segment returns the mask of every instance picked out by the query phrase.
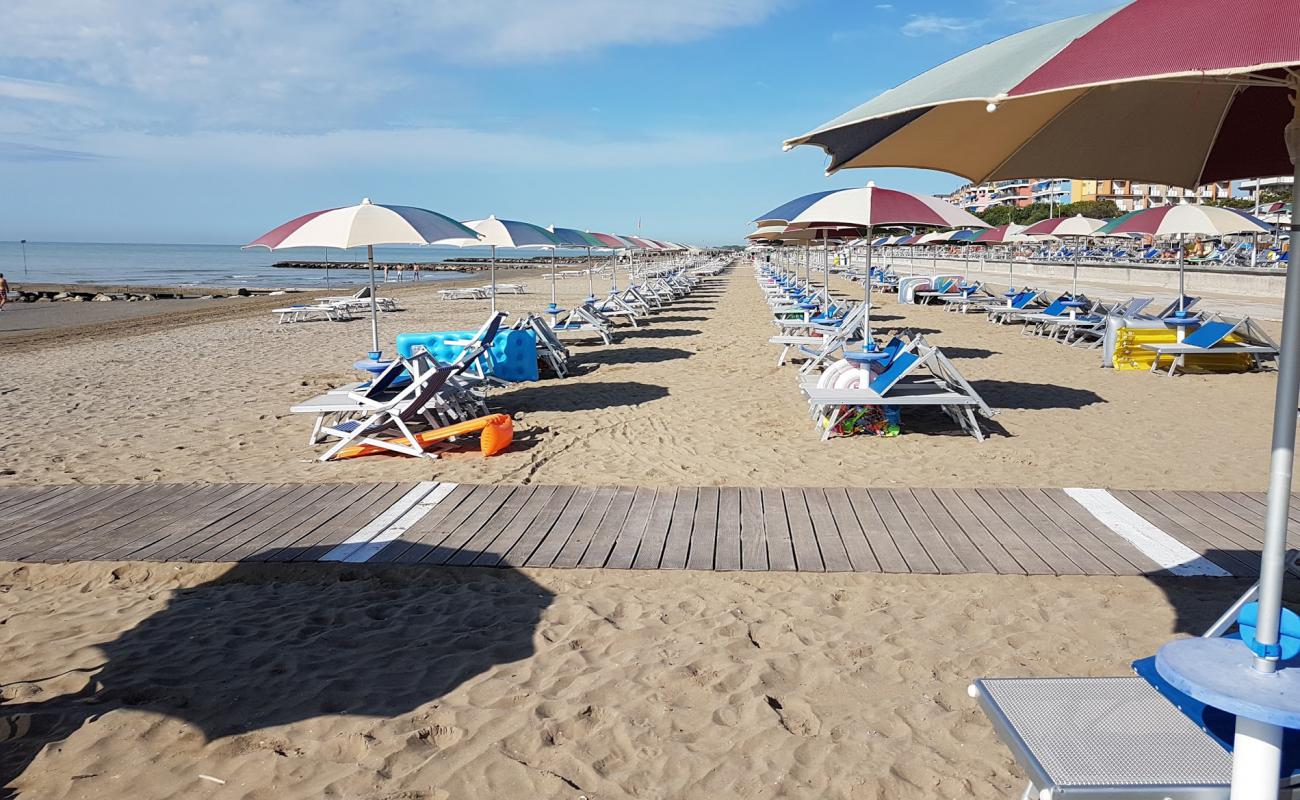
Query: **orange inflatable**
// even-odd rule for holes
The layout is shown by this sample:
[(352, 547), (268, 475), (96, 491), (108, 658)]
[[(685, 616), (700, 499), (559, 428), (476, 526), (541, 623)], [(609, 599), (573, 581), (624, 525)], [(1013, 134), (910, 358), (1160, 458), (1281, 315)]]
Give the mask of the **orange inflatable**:
[[(503, 414), (494, 414), (415, 434), (416, 444), (423, 450), (433, 443), (457, 436), (480, 432), (480, 449), (484, 456), (492, 456), (508, 448), (513, 439), (513, 424), (510, 416)], [(343, 459), (375, 454), (393, 452), (374, 445), (358, 445), (342, 449), (335, 458)], [(391, 441), (404, 443), (408, 440), (403, 437)]]

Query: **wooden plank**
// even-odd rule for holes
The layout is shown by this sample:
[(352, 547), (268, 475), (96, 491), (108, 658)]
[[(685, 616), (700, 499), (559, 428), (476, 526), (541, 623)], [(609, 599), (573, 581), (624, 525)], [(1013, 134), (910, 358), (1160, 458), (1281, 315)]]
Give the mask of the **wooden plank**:
[[(513, 521), (516, 516), (524, 509), (537, 491), (537, 486), (515, 486), (509, 496), (496, 511), (480, 528), (476, 534), (445, 562), (451, 566), (464, 566), (473, 564), (487, 552), (491, 552), (492, 544)], [(495, 556), (498, 561), (503, 550)], [(539, 504), (533, 516), (541, 509)]]
[(271, 562), (313, 562), (318, 561), (348, 539), (374, 521), (416, 487), (415, 483), (382, 482), (375, 485), (373, 489), (312, 531), (288, 544), (276, 542), (277, 550), (270, 550), (256, 559)]
[(111, 486), (65, 485), (54, 487), (48, 492), (44, 492), (26, 499), (7, 508), (0, 515), (0, 523), (5, 524), (0, 536), (0, 540), (7, 539), (14, 535), (25, 531), (30, 527), (30, 523), (52, 509), (66, 512), (75, 509), (79, 502), (86, 501), (97, 494), (118, 491), (121, 487)]
[[(455, 556), (487, 526), (515, 492), (523, 487), (512, 485), (496, 485), (490, 487), (490, 491), (484, 499), (452, 529), (436, 548), (424, 554), (418, 563), (429, 564), (445, 564)], [(474, 554), (467, 553), (462, 559), (464, 563), (472, 561)]]
[[(1267, 506), (1266, 502), (1256, 500), (1244, 492), (1206, 492), (1202, 494), (1225, 508), (1240, 514), (1252, 523), (1256, 532), (1255, 538), (1261, 542), (1264, 534)], [(1300, 547), (1300, 525), (1293, 519), (1289, 519), (1287, 541), (1290, 548)]]
[(819, 488), (805, 488), (802, 492), (812, 525), (813, 533), (825, 570), (841, 572), (854, 570), (842, 537), (834, 513), (831, 508), (826, 492)]
[(1177, 539), (1190, 549), (1235, 576), (1242, 577), (1258, 577), (1260, 564), (1257, 553), (1240, 550), (1224, 540), (1219, 533), (1177, 507), (1169, 505), (1156, 492), (1138, 492), (1118, 490), (1110, 490), (1114, 497), (1161, 530)]
[(722, 571), (740, 570), (742, 566), (741, 547), (741, 493), (738, 487), (721, 487), (719, 495), (717, 533), (715, 548), (715, 569)]
[(1209, 525), (1216, 528), (1225, 539), (1242, 549), (1256, 550), (1262, 545), (1264, 529), (1263, 525), (1252, 524), (1244, 510), (1228, 509), (1198, 492), (1169, 492), (1166, 500), (1186, 509), (1188, 513), (1202, 519)]
[(825, 567), (820, 554), (803, 492), (797, 488), (782, 489), (790, 535), (795, 557), (796, 567), (799, 571), (824, 571)]
[(1119, 536), (1060, 488), (1044, 490), (1025, 490), (1032, 500), (1038, 500), (1068, 533), (1081, 541), (1090, 536), (1097, 544), (1091, 550), (1118, 575), (1141, 575), (1162, 572), (1163, 568), (1126, 539)]
[[(632, 569), (656, 504), (656, 489), (648, 487), (637, 487), (634, 492), (634, 497), (623, 528), (618, 534), (617, 539), (606, 561), (606, 568)], [(670, 507), (667, 517), (671, 515)]]
[[(1259, 568), (1258, 541), (1229, 528), (1217, 520), (1202, 515), (1199, 509), (1187, 507), (1180, 502), (1173, 501), (1162, 492), (1140, 491), (1130, 491), (1125, 494), (1130, 498), (1145, 505), (1148, 510), (1161, 515), (1178, 527), (1198, 539), (1207, 552), (1222, 554), (1210, 559), (1218, 563), (1219, 557), (1232, 558), (1251, 572), (1243, 573), (1254, 577)], [(1226, 569), (1234, 575), (1244, 574), (1221, 564)], [(1189, 544), (1193, 550), (1201, 551)]]
[[(496, 486), (481, 484), (472, 485), (466, 484), (464, 493), (458, 494), (456, 489), (448, 498), (456, 497), (456, 502), (448, 508), (443, 509), (441, 503), (434, 507), (434, 512), (416, 522), (399, 540), (407, 540), (408, 544), (400, 554), (394, 554), (390, 562), (404, 564), (427, 563), (431, 560), (440, 560), (450, 555), (443, 544), (459, 526), (475, 514), (492, 495)], [(390, 551), (391, 545), (381, 550), (376, 556), (382, 555)]]
[[(832, 487), (824, 490), (826, 499), (852, 570), (860, 572), (880, 572), (880, 567), (845, 489), (840, 487)], [(815, 528), (818, 523), (814, 520)]]
[(655, 498), (640, 545), (633, 562), (633, 569), (658, 569), (662, 562), (664, 550), (675, 507), (677, 497), (676, 490), (670, 487), (656, 490)]
[[(225, 550), (220, 560), (249, 561), (261, 561), (284, 548), (289, 547), (347, 509), (362, 501), (376, 487), (372, 484), (341, 484), (334, 486), (315, 503), (311, 506), (250, 538), (234, 548)], [(205, 556), (203, 560), (211, 560)]]
[(1002, 493), (995, 489), (977, 489), (976, 492), (985, 502), (1026, 545), (1045, 562), (1055, 575), (1081, 575), (1086, 573), (1058, 548), (1054, 543), (1034, 526), (1030, 524)]
[(717, 539), (718, 517), (720, 498), (720, 490), (716, 487), (699, 487), (686, 566), (690, 569), (699, 570), (713, 570)]
[(595, 497), (597, 490), (592, 487), (580, 487), (574, 493), (525, 564), (531, 567), (548, 567), (563, 548), (577, 526), (588, 506)]
[(40, 530), (24, 538), (23, 545), (10, 551), (20, 560), (43, 560), (44, 553), (54, 546), (69, 539), (76, 539), (87, 531), (94, 531), (142, 508), (147, 508), (160, 499), (169, 500), (177, 493), (187, 491), (175, 485), (150, 484), (138, 486), (115, 495), (106, 496), (81, 512), (65, 516), (41, 526)]
[(862, 488), (854, 487), (846, 489), (846, 494), (873, 555), (883, 572), (892, 573), (906, 573), (911, 571), (906, 560), (891, 536), (870, 492)]
[[(935, 534), (945, 542), (953, 555), (961, 564), (966, 573), (998, 573), (999, 571), (978, 545), (973, 542), (964, 529), (949, 513), (940, 499), (932, 490), (912, 490), (911, 495), (916, 506), (927, 519)], [(1008, 561), (1015, 562), (1007, 556)]]
[[(209, 521), (201, 520), (194, 524), (181, 520), (156, 532), (152, 542), (136, 548), (130, 553), (133, 560), (168, 561), (178, 554), (198, 547), (204, 542), (218, 541), (254, 517), (292, 493), (298, 487), (285, 484), (270, 484), (258, 488), (248, 497), (236, 502), (223, 514), (219, 514)], [(110, 556), (126, 553), (109, 553)]]
[(94, 560), (106, 553), (123, 546), (128, 548), (159, 529), (180, 519), (192, 520), (207, 505), (239, 492), (246, 484), (192, 484), (175, 487), (174, 491), (161, 492), (152, 501), (138, 505), (115, 520), (66, 535), (60, 542), (42, 553), (42, 560), (50, 561), (69, 560)]
[(765, 516), (761, 489), (754, 487), (745, 487), (740, 490), (741, 538), (741, 567), (745, 570), (767, 571), (769, 567), (765, 529)]
[(281, 526), (292, 524), (292, 520), (314, 504), (328, 495), (334, 488), (329, 484), (309, 485), (299, 485), (295, 490), (228, 529), (220, 536), (197, 542), (174, 556), (172, 560), (182, 560), (210, 562), (226, 560), (227, 555), (247, 543)]
[(473, 484), (457, 484), (448, 495), (402, 534), (368, 559), (366, 563), (418, 563), (422, 557), (433, 551), (435, 545), (446, 537), (447, 532), (442, 523), (465, 504), (476, 504), (480, 486)]
[(1028, 495), (1024, 491), (1016, 489), (1003, 489), (999, 491), (1009, 505), (1026, 520), (1027, 524), (1049, 541), (1073, 564), (1078, 568), (1081, 574), (1092, 575), (1114, 575), (1113, 571), (1100, 559), (1068, 534), (1053, 518), (1044, 513), (1042, 506), (1042, 498)]
[(698, 489), (694, 487), (678, 487), (676, 491), (673, 511), (664, 546), (663, 557), (659, 565), (659, 569), (684, 569), (687, 561), (694, 520), (694, 516), (698, 498)]
[(223, 485), (208, 484), (204, 490), (183, 503), (174, 503), (131, 526), (130, 534), (97, 543), (87, 557), (98, 560), (141, 560), (136, 554), (154, 543), (178, 526), (186, 532), (196, 531), (228, 511), (229, 506), (240, 502), (257, 491), (263, 485), (254, 483), (238, 483)]
[(536, 517), (528, 523), (521, 536), (509, 549), (500, 561), (501, 566), (517, 567), (523, 566), (546, 538), (551, 528), (568, 506), (577, 490), (576, 487), (564, 486), (557, 488)]
[(128, 487), (114, 486), (79, 487), (60, 494), (24, 516), (22, 520), (6, 526), (1, 543), (5, 546), (3, 553), (9, 553), (9, 547), (15, 540), (28, 538), (39, 531), (47, 531), (57, 525), (68, 524), (77, 519), (91, 516), (144, 490), (147, 486), (142, 484)]
[(637, 491), (635, 487), (620, 487), (617, 488), (606, 512), (597, 527), (585, 552), (580, 559), (578, 566), (589, 568), (597, 568), (604, 567), (624, 528), (631, 524), (634, 528), (636, 523), (628, 520)]
[(1054, 571), (1002, 518), (987, 503), (979, 491), (973, 489), (953, 490), (956, 500), (962, 503), (979, 523), (1016, 561), (1027, 575), (1054, 575)]
[[(940, 509), (931, 514), (931, 518), (942, 533), (949, 520), (959, 528), (970, 544), (988, 564), (990, 569), (999, 574), (1025, 574), (1025, 570), (1003, 544), (970, 510), (953, 489), (935, 489), (927, 491), (933, 498), (934, 507), (930, 505), (928, 499), (924, 504), (928, 510), (935, 508)], [(971, 557), (963, 550), (960, 554), (964, 561)], [(936, 520), (936, 516), (941, 517), (943, 521)]]
[(908, 489), (886, 489), (885, 491), (897, 507), (908, 527), (935, 567), (941, 574), (959, 574), (973, 571), (963, 563), (953, 550), (951, 546), (940, 533), (914, 495)]
[(907, 571), (919, 573), (936, 574), (940, 571), (913, 532), (904, 514), (898, 507), (892, 494), (887, 490), (869, 490), (868, 492), (887, 531), (907, 566)]
[(23, 487), (23, 491), (11, 495), (0, 503), (0, 522), (8, 524), (18, 520), (31, 509), (44, 503), (73, 488), (86, 488), (73, 484), (60, 485)]
[(552, 562), (552, 567), (572, 568), (577, 566), (591, 541), (596, 531), (613, 500), (616, 491), (615, 487), (598, 487), (575, 525), (572, 533)]
[(796, 562), (790, 527), (785, 506), (785, 499), (781, 490), (774, 488), (762, 488), (761, 493), (763, 508), (763, 517), (769, 569), (776, 571), (792, 571), (796, 569)]
[(522, 506), (508, 522), (497, 537), (477, 555), (472, 563), (475, 566), (498, 566), (510, 550), (516, 545), (532, 523), (544, 510), (558, 488), (552, 485), (533, 485), (531, 492)]

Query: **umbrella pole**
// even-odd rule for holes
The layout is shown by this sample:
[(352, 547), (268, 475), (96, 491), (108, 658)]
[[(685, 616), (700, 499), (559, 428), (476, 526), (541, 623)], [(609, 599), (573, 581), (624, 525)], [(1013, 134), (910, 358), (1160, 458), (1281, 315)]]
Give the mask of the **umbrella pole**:
[(1077, 289), (1078, 267), (1079, 263), (1078, 246), (1076, 244), (1076, 250), (1074, 254), (1073, 260), (1072, 281), (1071, 300), (1076, 300), (1078, 295)]
[(1184, 280), (1184, 234), (1180, 233), (1178, 239), (1178, 259), (1179, 281), (1179, 289), (1178, 308), (1179, 316), (1183, 316), (1184, 308), (1185, 287)]
[[(1271, 674), (1277, 670), (1278, 657), (1260, 651), (1276, 652), (1279, 636), (1287, 532), (1297, 420), (1296, 408), (1300, 398), (1300, 280), (1293, 269), (1288, 269), (1284, 294), (1283, 325), (1278, 362), (1278, 384), (1275, 398), (1269, 483), (1264, 541), (1261, 552), (1258, 621), (1255, 637), (1257, 646), (1254, 667), (1260, 673)], [(1266, 797), (1277, 791), (1276, 778), (1260, 780), (1259, 776), (1275, 776), (1280, 770), (1283, 728), (1238, 717), (1236, 721), (1232, 791), (1234, 797)], [(1300, 105), (1296, 106), (1292, 122), (1286, 130), (1296, 181), (1300, 186)], [(1300, 232), (1300, 203), (1293, 203), (1290, 229), (1293, 243)]]
[(586, 262), (589, 288), (588, 300), (594, 302), (596, 298), (594, 294), (594, 280), (592, 272), (593, 267), (592, 262), (592, 251), (591, 247), (587, 247), (587, 260)]
[(373, 254), (373, 245), (367, 245), (368, 269), (370, 293), (370, 303), (372, 338), (372, 351), (379, 353), (378, 322), (378, 314), (376, 293), (374, 259)]
[(556, 302), (557, 298), (557, 290), (556, 286), (557, 280), (557, 268), (558, 248), (552, 247), (553, 254), (551, 268), (551, 300), (549, 310), (553, 315), (558, 307)]
[(830, 258), (826, 233), (823, 233), (823, 251), (824, 273), (824, 279), (826, 299), (826, 303), (829, 307), (830, 299), (830, 289), (829, 285), (830, 269)]
[(872, 292), (872, 248), (870, 243), (871, 239), (871, 228), (870, 224), (867, 228), (866, 268), (865, 289), (864, 330), (864, 347), (868, 350), (874, 349), (870, 323)]
[(490, 273), (490, 290), (491, 294), (490, 309), (492, 314), (495, 314), (497, 310), (497, 304), (496, 261), (496, 245), (490, 245), (491, 252)]
[(932, 280), (937, 276), (938, 245), (933, 243), (931, 244), (932, 250)]

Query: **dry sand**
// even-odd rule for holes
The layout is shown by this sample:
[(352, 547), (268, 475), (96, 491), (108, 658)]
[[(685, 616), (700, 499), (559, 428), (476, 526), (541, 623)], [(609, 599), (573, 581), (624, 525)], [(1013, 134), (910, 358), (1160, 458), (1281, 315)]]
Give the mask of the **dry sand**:
[[(748, 266), (743, 266), (633, 330), (624, 327), (619, 344), (574, 346), (576, 377), (545, 380), (494, 393), (493, 406), (516, 415), (520, 443), (512, 452), (487, 460), (472, 452), (435, 461), (380, 457), (320, 465), (305, 442), (311, 420), (287, 413), (289, 405), (354, 378), (349, 365), (368, 348), (368, 322), (277, 325), (265, 309), (172, 327), (155, 317), (140, 335), (127, 336), (118, 327), (101, 337), (85, 332), (31, 352), (0, 353), (0, 417), (7, 421), (0, 452), (0, 483), (176, 481), (326, 481), (419, 479), (637, 485), (1098, 486), (1128, 488), (1257, 490), (1265, 487), (1270, 413), (1276, 377), (1273, 373), (1165, 378), (1099, 369), (1097, 352), (1071, 349), (937, 308), (900, 306), (886, 295), (875, 314), (880, 328), (919, 330), (948, 353), (991, 405), (1001, 410), (991, 439), (980, 445), (935, 413), (905, 414), (902, 438), (818, 441), (795, 383), (794, 368), (774, 366), (775, 348), (765, 342), (775, 329)], [(476, 328), (487, 315), (487, 301), (439, 301), (434, 287), (407, 287), (400, 298), (408, 311), (382, 315), (382, 339), (390, 343), (396, 332)], [(541, 309), (547, 301), (548, 283), (534, 274), (529, 295), (503, 295), (500, 305), (513, 312)], [(585, 278), (561, 279), (561, 304), (587, 294)], [(837, 291), (861, 291), (836, 278)]]
[(1199, 631), (1244, 587), (1237, 581), (934, 576), (424, 570), (372, 572), (325, 567), (94, 565), (7, 567), (0, 575), (0, 675), (5, 703), (0, 728), (24, 734), (0, 747), (0, 771), (21, 798), (349, 798), (359, 800), (449, 798), (1005, 798), (1019, 793), (1023, 778), (964, 688), (975, 676), (1126, 675), (1130, 658), (1149, 653), (1176, 633)]

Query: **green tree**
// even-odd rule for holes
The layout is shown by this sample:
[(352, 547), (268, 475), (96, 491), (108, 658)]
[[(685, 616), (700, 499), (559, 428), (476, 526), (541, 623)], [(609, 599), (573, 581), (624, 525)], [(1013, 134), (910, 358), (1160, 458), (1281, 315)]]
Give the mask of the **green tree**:
[(1016, 209), (1010, 206), (995, 206), (975, 215), (993, 227), (997, 227), (1006, 225), (1012, 222), (1014, 213)]
[(1248, 210), (1254, 208), (1254, 201), (1250, 198), (1225, 198), (1208, 201), (1205, 205), (1237, 209)]
[(1292, 202), (1293, 194), (1293, 190), (1281, 188), (1268, 188), (1260, 190), (1260, 203), (1265, 204), (1280, 202), (1287, 203)]
[(1027, 206), (1016, 208), (1013, 220), (1016, 224), (1027, 225), (1041, 221), (1048, 218), (1051, 212), (1051, 206), (1046, 203), (1034, 203)]
[(1066, 204), (1059, 208), (1058, 216), (1073, 216), (1078, 215), (1098, 219), (1111, 219), (1122, 215), (1122, 213), (1114, 201), (1110, 200), (1090, 200)]

